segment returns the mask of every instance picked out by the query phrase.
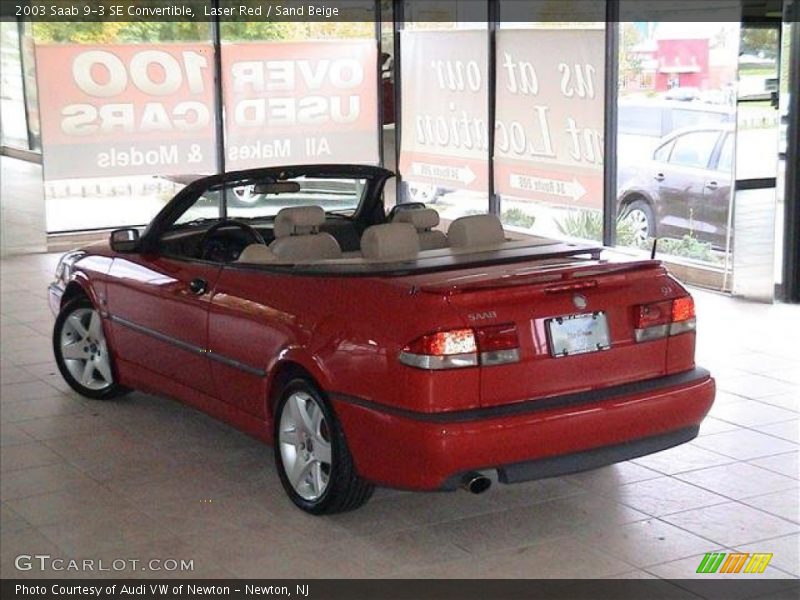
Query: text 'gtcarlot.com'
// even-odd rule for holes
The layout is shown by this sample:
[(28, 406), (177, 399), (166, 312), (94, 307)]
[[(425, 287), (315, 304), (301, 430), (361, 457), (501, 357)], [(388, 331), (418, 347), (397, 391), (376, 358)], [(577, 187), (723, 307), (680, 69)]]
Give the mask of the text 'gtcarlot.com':
[(105, 571), (194, 571), (194, 561), (182, 559), (152, 559), (144, 560), (133, 558), (121, 558), (112, 560), (94, 559), (71, 559), (56, 557), (49, 555), (23, 555), (15, 557), (15, 568), (21, 571), (39, 570), (44, 571), (93, 572)]

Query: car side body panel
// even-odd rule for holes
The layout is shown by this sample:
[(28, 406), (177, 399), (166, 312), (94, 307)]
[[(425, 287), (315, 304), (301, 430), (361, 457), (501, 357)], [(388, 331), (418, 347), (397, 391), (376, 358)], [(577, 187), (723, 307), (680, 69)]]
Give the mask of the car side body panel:
[[(140, 255), (122, 255), (115, 258), (109, 274), (107, 289), (108, 309), (116, 344), (117, 357), (124, 361), (137, 364), (205, 394), (215, 395), (207, 353), (208, 302), (221, 269), (219, 265), (187, 264), (176, 260)], [(188, 285), (194, 279), (203, 279), (206, 283), (210, 292), (203, 294), (194, 294)]]

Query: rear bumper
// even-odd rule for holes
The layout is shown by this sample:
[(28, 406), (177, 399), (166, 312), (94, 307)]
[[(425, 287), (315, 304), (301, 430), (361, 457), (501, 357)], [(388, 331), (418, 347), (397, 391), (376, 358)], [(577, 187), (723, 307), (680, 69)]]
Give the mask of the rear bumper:
[(651, 380), (552, 398), (525, 401), (505, 406), (449, 413), (417, 413), (388, 407), (340, 394), (330, 394), (360, 474), (372, 482), (395, 487), (419, 490), (455, 489), (463, 474), (475, 470), (497, 470), (501, 481), (509, 483), (585, 470), (654, 452), (685, 442), (696, 436), (698, 427), (713, 403), (716, 385), (707, 370), (697, 368), (687, 372)]
[[(691, 426), (677, 431), (641, 439), (633, 440), (620, 444), (604, 446), (576, 453), (502, 466), (498, 468), (499, 481), (503, 483), (514, 483), (556, 476), (588, 470), (658, 452), (687, 442), (697, 437), (699, 426)], [(457, 489), (463, 477), (457, 475), (444, 485), (444, 489)]]

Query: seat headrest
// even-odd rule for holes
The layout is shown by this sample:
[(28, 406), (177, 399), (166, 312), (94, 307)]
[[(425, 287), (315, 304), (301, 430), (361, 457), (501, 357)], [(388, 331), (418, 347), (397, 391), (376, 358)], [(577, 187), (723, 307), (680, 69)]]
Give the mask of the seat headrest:
[(451, 247), (467, 247), (493, 245), (505, 242), (505, 237), (501, 221), (496, 215), (488, 214), (472, 215), (458, 218), (452, 222), (448, 229), (447, 236)]
[(244, 263), (259, 264), (271, 263), (277, 261), (278, 257), (266, 246), (263, 244), (256, 243), (246, 246), (239, 256), (236, 262)]
[(324, 209), (318, 206), (303, 206), (299, 207), (282, 208), (277, 214), (274, 221), (273, 230), (275, 238), (287, 237), (294, 235), (304, 235), (315, 233), (318, 229), (325, 221), (325, 214)]
[(373, 260), (407, 260), (416, 258), (420, 249), (419, 240), (415, 227), (408, 223), (398, 223), (394, 222), (368, 227), (362, 236), (361, 241), (361, 250), (363, 258)]
[(407, 209), (398, 211), (394, 217), (392, 222), (411, 223), (418, 231), (423, 231), (432, 229), (438, 225), (440, 221), (439, 214), (435, 209)]

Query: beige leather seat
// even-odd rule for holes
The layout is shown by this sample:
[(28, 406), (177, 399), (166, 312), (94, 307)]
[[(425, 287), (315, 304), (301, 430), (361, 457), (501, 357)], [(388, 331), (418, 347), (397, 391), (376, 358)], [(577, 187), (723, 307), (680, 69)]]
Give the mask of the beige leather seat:
[(419, 239), (415, 228), (411, 224), (393, 222), (387, 224), (375, 225), (366, 229), (361, 239), (361, 252), (364, 260), (385, 261), (400, 261), (416, 259), (420, 250)]
[(500, 219), (495, 215), (486, 214), (482, 215), (472, 215), (459, 218), (453, 221), (448, 228), (447, 236), (450, 246), (454, 248), (462, 248), (498, 245), (506, 242), (503, 228)]
[(393, 222), (409, 223), (415, 227), (419, 238), (420, 250), (428, 250), (439, 249), (448, 247), (448, 242), (447, 237), (442, 231), (434, 230), (439, 224), (440, 220), (438, 212), (433, 209), (408, 209), (398, 211), (395, 216)]
[(327, 233), (319, 231), (319, 227), (325, 222), (325, 212), (320, 206), (304, 206), (300, 207), (283, 208), (276, 215), (273, 228), (275, 239), (268, 247), (279, 260), (290, 261), (308, 261), (339, 258), (343, 255), (341, 249), (335, 238)]
[(273, 263), (278, 260), (274, 253), (266, 245), (255, 243), (247, 246), (242, 252), (236, 262), (254, 264), (262, 264)]

